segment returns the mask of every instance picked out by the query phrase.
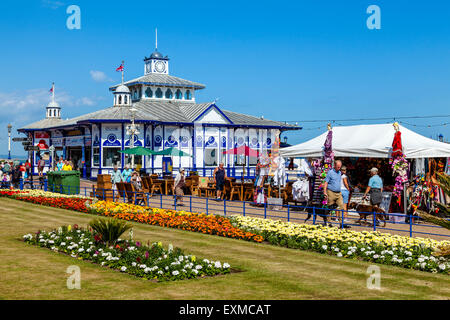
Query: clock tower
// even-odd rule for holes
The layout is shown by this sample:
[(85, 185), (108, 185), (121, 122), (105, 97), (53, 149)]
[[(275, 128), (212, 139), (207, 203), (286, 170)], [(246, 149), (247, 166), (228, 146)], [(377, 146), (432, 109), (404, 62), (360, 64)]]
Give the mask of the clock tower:
[(157, 30), (156, 32), (156, 44), (155, 51), (148, 58), (146, 57), (144, 58), (145, 66), (144, 73), (145, 75), (153, 73), (160, 74), (169, 74), (169, 62), (168, 64), (169, 59), (168, 56), (163, 57), (163, 56), (159, 51), (158, 53), (157, 44)]

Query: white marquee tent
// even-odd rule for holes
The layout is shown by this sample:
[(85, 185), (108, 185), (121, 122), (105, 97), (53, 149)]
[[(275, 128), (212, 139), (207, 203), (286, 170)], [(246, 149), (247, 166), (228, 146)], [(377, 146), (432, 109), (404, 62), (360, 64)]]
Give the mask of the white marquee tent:
[[(358, 157), (389, 158), (395, 131), (393, 124), (375, 124), (371, 125), (362, 125), (335, 127), (333, 129), (332, 147), (335, 157)], [(431, 139), (416, 133), (400, 125), (399, 129), (401, 132), (403, 151), (407, 158), (419, 158), (450, 157), (450, 144)], [(286, 148), (280, 150), (282, 157), (319, 157), (323, 156), (323, 146), (328, 132), (326, 132), (306, 142)]]

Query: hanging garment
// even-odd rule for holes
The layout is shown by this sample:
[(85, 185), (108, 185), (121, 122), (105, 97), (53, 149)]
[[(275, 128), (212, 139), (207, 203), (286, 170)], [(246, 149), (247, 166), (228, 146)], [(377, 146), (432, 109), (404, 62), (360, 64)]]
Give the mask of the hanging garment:
[(287, 177), (286, 174), (285, 159), (281, 156), (277, 156), (274, 160), (277, 166), (277, 168), (274, 173), (273, 180), (274, 178), (274, 185), (284, 187), (286, 184)]
[(294, 201), (302, 202), (306, 202), (309, 201), (310, 195), (309, 182), (307, 178), (300, 178), (295, 182), (293, 183), (292, 188), (292, 192)]
[(298, 173), (301, 175), (305, 175), (312, 176), (313, 174), (312, 170), (308, 162), (304, 159), (300, 159), (300, 164), (298, 168)]
[(419, 158), (415, 159), (415, 170), (414, 174), (416, 175), (425, 174), (425, 159), (423, 158)]
[(403, 154), (402, 144), (401, 137), (401, 132), (399, 131), (397, 131), (394, 136), (394, 139), (392, 145), (392, 152), (391, 157), (394, 158)]

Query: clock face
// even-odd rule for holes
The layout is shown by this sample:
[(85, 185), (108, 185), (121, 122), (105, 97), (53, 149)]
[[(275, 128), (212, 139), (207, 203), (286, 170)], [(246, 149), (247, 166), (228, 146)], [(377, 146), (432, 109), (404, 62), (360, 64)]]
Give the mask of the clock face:
[(165, 70), (165, 64), (161, 61), (157, 61), (155, 64), (155, 68), (157, 72), (164, 72)]

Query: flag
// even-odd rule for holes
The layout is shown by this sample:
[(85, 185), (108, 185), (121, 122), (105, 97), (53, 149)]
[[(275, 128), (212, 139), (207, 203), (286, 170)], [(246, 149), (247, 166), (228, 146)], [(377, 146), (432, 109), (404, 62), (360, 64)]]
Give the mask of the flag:
[(53, 85), (49, 91), (49, 93), (53, 93)]
[(124, 68), (123, 63), (115, 70), (119, 72), (119, 71), (123, 71)]

